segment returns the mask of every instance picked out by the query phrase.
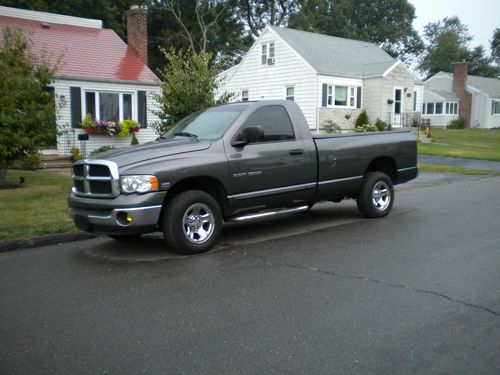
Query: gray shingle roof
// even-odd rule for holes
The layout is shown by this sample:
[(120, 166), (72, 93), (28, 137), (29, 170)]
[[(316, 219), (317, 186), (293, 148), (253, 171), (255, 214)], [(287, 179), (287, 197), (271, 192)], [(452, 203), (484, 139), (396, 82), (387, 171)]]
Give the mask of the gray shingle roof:
[(457, 101), (460, 99), (459, 98), (455, 93), (449, 92), (445, 90), (439, 90), (435, 89), (431, 90), (429, 89), (425, 89), (424, 94), (424, 102), (432, 102), (453, 101)]
[(367, 42), (335, 37), (292, 29), (273, 26), (269, 27), (290, 45), (294, 49), (314, 68), (321, 74), (338, 76), (357, 77), (361, 77), (380, 76), (388, 69), (397, 62), (397, 61), (375, 44)]
[[(472, 87), (478, 90), (487, 94), (493, 98), (500, 98), (500, 79), (482, 77), (478, 76), (468, 75), (467, 78), (467, 84)], [(453, 77), (452, 73), (443, 72), (439, 72), (437, 75)]]

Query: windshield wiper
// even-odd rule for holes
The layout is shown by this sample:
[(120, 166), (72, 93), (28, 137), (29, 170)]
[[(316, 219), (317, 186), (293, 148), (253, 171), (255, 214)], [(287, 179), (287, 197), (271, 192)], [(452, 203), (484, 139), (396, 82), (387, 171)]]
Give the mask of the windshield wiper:
[(194, 140), (198, 141), (198, 136), (195, 134), (187, 132), (179, 132), (172, 134), (175, 136), (188, 137)]

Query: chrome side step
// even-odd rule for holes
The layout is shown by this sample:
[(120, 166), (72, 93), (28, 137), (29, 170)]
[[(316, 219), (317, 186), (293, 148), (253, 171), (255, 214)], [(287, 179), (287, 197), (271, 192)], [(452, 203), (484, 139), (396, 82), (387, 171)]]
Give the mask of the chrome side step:
[(292, 213), (303, 212), (307, 211), (311, 208), (306, 205), (302, 206), (290, 208), (286, 208), (270, 211), (266, 211), (234, 217), (227, 220), (230, 222), (240, 222), (265, 218), (271, 217), (275, 217)]

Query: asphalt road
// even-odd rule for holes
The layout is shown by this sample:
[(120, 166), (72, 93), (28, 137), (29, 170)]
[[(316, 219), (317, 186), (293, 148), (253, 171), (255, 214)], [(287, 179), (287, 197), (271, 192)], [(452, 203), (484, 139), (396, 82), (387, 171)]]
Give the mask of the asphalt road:
[(353, 201), (320, 205), (308, 213), (273, 222), (226, 226), (219, 247), (210, 253), (192, 257), (182, 257), (165, 250), (160, 236), (152, 236), (123, 245), (104, 238), (0, 254), (0, 374), (270, 374), (274, 373), (299, 374), (500, 374), (500, 178), (425, 175), (421, 178), (398, 189), (394, 211), (389, 217), (379, 220), (360, 219)]

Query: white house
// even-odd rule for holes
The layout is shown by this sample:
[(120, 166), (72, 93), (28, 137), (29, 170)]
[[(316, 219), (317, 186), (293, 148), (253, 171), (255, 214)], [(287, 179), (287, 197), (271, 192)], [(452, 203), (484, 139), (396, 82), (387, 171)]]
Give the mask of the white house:
[(480, 77), (467, 74), (467, 63), (454, 64), (454, 73), (440, 72), (425, 81), (425, 88), (424, 103), (422, 109), (422, 117), (429, 119), (431, 126), (444, 127), (448, 125), (451, 120), (463, 117), (467, 126), (475, 128), (500, 128), (500, 79)]
[(311, 129), (318, 130), (329, 120), (344, 128), (352, 128), (355, 121), (364, 108), (372, 124), (379, 118), (396, 126), (407, 125), (414, 118), (419, 118), (423, 95), (423, 83), (415, 79), (402, 62), (393, 58), (376, 45), (371, 43), (329, 36), (280, 27), (268, 26), (262, 33), (239, 64), (222, 73), (220, 77), (223, 83), (220, 88), (220, 92), (233, 92), (237, 100), (287, 99), (296, 101), (303, 111)]
[[(140, 143), (155, 139), (157, 135), (151, 127), (152, 122), (157, 121), (155, 110), (156, 103), (152, 97), (153, 93), (159, 92), (158, 79), (147, 66), (147, 15), (145, 10), (135, 7), (127, 12), (128, 46), (113, 30), (102, 28), (102, 21), (5, 7), (0, 6), (0, 33), (6, 28), (21, 29), (31, 43), (30, 52), (36, 56), (48, 56), (52, 62), (60, 60), (52, 88), (57, 109), (56, 122), (58, 133), (55, 145), (59, 155), (68, 155), (72, 147), (82, 147), (83, 143), (78, 140), (78, 134), (85, 134), (85, 130), (80, 127), (81, 122), (89, 112), (94, 120), (122, 121), (126, 119), (132, 119), (139, 122), (140, 128), (137, 137)], [(123, 137), (91, 134), (86, 144), (87, 153), (102, 146), (125, 146), (130, 144), (132, 137)]]

